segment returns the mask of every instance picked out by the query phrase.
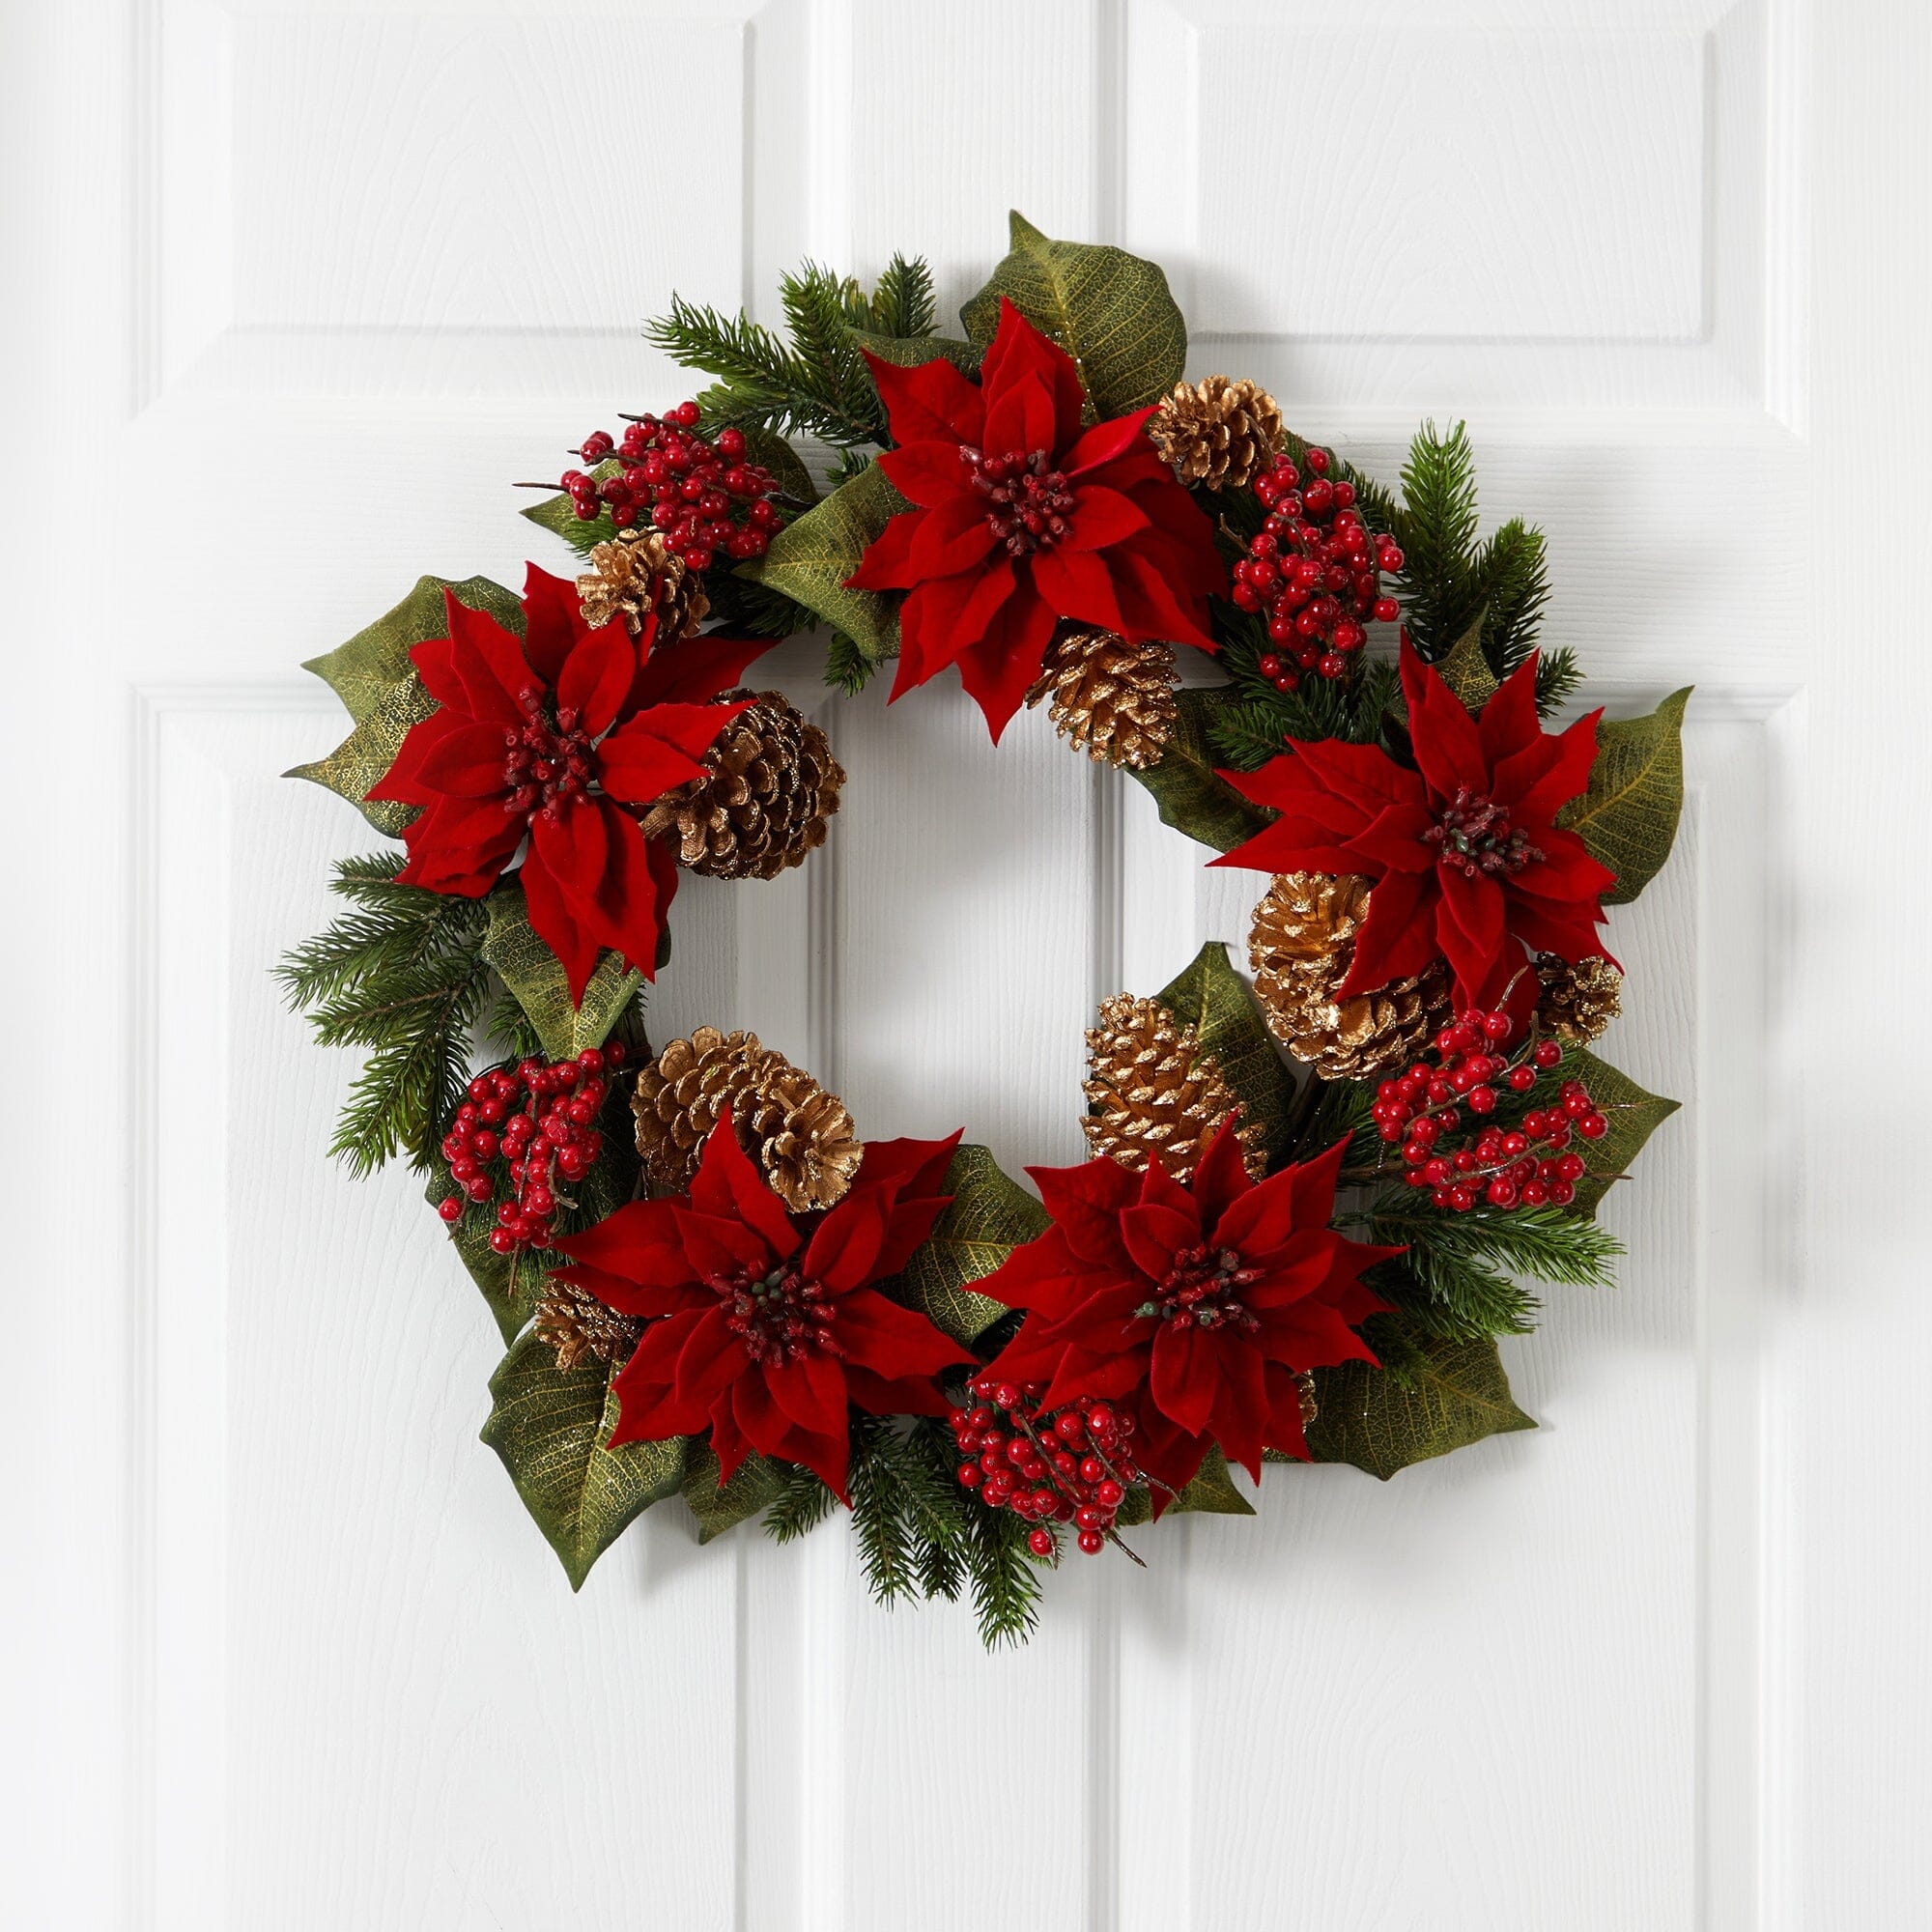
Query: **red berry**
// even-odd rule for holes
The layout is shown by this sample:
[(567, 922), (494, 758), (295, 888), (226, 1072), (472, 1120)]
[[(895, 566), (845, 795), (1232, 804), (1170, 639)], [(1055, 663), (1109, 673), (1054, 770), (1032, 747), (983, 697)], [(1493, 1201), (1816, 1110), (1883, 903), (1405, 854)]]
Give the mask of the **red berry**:
[(1104, 1548), (1105, 1536), (1097, 1530), (1082, 1530), (1078, 1537), (1078, 1547), (1082, 1552), (1090, 1555), (1098, 1554)]
[(462, 1195), (452, 1195), (439, 1204), (438, 1212), (446, 1223), (454, 1223), (462, 1217), (465, 1204)]

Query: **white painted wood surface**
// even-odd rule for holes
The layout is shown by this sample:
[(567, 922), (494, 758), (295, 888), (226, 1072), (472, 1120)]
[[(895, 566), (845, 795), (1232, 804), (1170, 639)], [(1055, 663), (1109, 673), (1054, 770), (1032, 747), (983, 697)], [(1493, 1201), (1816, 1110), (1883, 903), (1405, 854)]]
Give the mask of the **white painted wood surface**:
[[(1923, 999), (1924, 465), (1928, 18), (1909, 1), (1463, 0), (996, 0), (942, 11), (867, 0), (11, 0), (0, 8), (10, 870), (7, 1297), (15, 1348), (0, 1459), (0, 1925), (45, 1932), (462, 1932), (614, 1922), (683, 1932), (939, 1932), (1023, 1920), (1058, 1928), (1911, 1928), (1926, 1922), (1924, 1264), (1894, 1168), (1921, 1139), (1904, 1072), (1930, 1065)], [(308, 1049), (265, 969), (326, 916), (326, 861), (368, 842), (346, 808), (273, 774), (334, 740), (331, 701), (295, 670), (432, 571), (506, 578), (542, 546), (505, 490), (600, 421), (686, 392), (634, 331), (672, 290), (770, 314), (776, 271), (805, 254), (871, 272), (895, 245), (925, 250), (955, 301), (997, 257), (1009, 203), (1051, 231), (1119, 239), (1167, 262), (1194, 327), (1192, 365), (1264, 379), (1303, 427), (1388, 475), (1418, 414), (1470, 416), (1490, 516), (1540, 520), (1556, 564), (1549, 626), (1624, 707), (1696, 681), (1686, 831), (1669, 871), (1611, 929), (1633, 985), (1611, 1056), (1689, 1103), (1605, 1213), (1632, 1251), (1614, 1294), (1551, 1293), (1544, 1331), (1506, 1354), (1540, 1428), (1377, 1483), (1349, 1469), (1270, 1471), (1260, 1519), (1163, 1526), (1147, 1575), (1071, 1565), (1029, 1651), (988, 1661), (959, 1611), (874, 1612), (837, 1527), (786, 1552), (747, 1532), (700, 1553), (670, 1505), (649, 1516), (573, 1598), (477, 1432), (495, 1333), (405, 1176), (356, 1185), (320, 1158), (351, 1065)], [(687, 886), (654, 1027), (749, 1024), (838, 1085), (872, 1132), (971, 1131), (1010, 1166), (1076, 1157), (1080, 1030), (1098, 994), (1160, 984), (1207, 935), (1237, 938), (1254, 890), (1158, 827), (1140, 793), (1073, 760), (1031, 716), (995, 755), (956, 689), (839, 702), (792, 645), (772, 673), (816, 711), (854, 776), (828, 856), (773, 887)]]

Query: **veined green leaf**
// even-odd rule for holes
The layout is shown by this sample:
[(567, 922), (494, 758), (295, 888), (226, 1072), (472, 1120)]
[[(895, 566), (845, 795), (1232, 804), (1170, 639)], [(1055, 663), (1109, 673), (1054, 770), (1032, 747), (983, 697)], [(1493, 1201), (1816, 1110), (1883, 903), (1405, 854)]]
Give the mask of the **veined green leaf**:
[(1592, 1215), (1618, 1177), (1626, 1173), (1656, 1128), (1681, 1107), (1679, 1102), (1650, 1093), (1608, 1063), (1585, 1049), (1569, 1048), (1561, 1069), (1563, 1077), (1580, 1079), (1608, 1122), (1608, 1131), (1596, 1143), (1578, 1141), (1574, 1144), (1587, 1162), (1588, 1172), (1577, 1183), (1576, 1209)]
[(482, 948), (483, 956), (504, 980), (553, 1060), (572, 1059), (585, 1048), (602, 1045), (643, 982), (640, 975), (626, 966), (617, 952), (603, 953), (579, 1004), (572, 1002), (565, 969), (530, 925), (522, 887), (513, 882), (497, 888), (488, 897), (489, 924)]
[(1153, 404), (1182, 378), (1186, 355), (1186, 325), (1160, 267), (1117, 247), (1050, 240), (1015, 211), (1010, 214), (1010, 249), (983, 288), (967, 302), (960, 316), (973, 342), (986, 344), (997, 330), (1002, 296), (1073, 356), (1095, 415), (1112, 418)]
[(1223, 1453), (1218, 1447), (1211, 1447), (1196, 1474), (1169, 1505), (1167, 1513), (1193, 1512), (1244, 1516), (1256, 1515), (1255, 1507), (1236, 1485)]
[(746, 1457), (725, 1486), (720, 1487), (721, 1465), (708, 1441), (693, 1438), (681, 1493), (698, 1524), (698, 1542), (703, 1545), (764, 1509), (781, 1495), (783, 1486), (778, 1467), (754, 1452)]
[(425, 575), (402, 601), (341, 646), (302, 665), (329, 685), (357, 724), (373, 715), (399, 685), (414, 683), (416, 675), (410, 652), (416, 643), (447, 635), (445, 590), (470, 609), (484, 611), (520, 636), (525, 622), (517, 594), (480, 576), (455, 582)]
[(1176, 726), (1158, 763), (1146, 769), (1130, 768), (1128, 773), (1153, 796), (1162, 822), (1217, 850), (1230, 852), (1271, 823), (1271, 814), (1248, 800), (1220, 777), (1207, 728), (1208, 706), (1214, 701), (1204, 691), (1180, 691)]
[(1348, 1463), (1384, 1481), (1404, 1467), (1459, 1449), (1490, 1435), (1533, 1428), (1535, 1424), (1513, 1400), (1495, 1343), (1488, 1339), (1455, 1343), (1421, 1342), (1404, 1378), (1356, 1361), (1314, 1372), (1319, 1408), (1306, 1439), (1314, 1462)]
[(974, 1292), (969, 1285), (997, 1269), (1016, 1247), (1045, 1232), (1050, 1220), (1038, 1200), (998, 1167), (986, 1148), (968, 1144), (956, 1149), (943, 1189), (953, 1197), (902, 1273), (884, 1288), (895, 1299), (921, 1313), (952, 1339), (969, 1346), (1007, 1312), (1009, 1305)]
[(878, 359), (901, 367), (910, 367), (944, 358), (969, 377), (977, 377), (983, 355), (983, 345), (934, 335), (900, 337), (854, 328), (850, 333), (854, 343)]
[(1482, 646), (1487, 611), (1479, 611), (1435, 668), (1447, 686), (1472, 714), (1479, 714), (1499, 688)]
[(882, 593), (849, 588), (845, 582), (857, 569), (867, 548), (879, 536), (892, 517), (912, 507), (892, 486), (875, 462), (779, 532), (764, 557), (740, 564), (737, 574), (779, 591), (807, 607), (833, 628), (849, 636), (873, 663), (895, 654), (897, 646), (896, 598)]
[(590, 1361), (570, 1372), (558, 1371), (552, 1349), (527, 1334), (513, 1346), (490, 1381), (493, 1406), (481, 1438), (497, 1452), (532, 1517), (561, 1560), (574, 1589), (580, 1588), (598, 1557), (644, 1508), (678, 1490), (684, 1474), (690, 1438), (610, 1446), (619, 1412), (607, 1366)]
[(1284, 1156), (1295, 1086), (1260, 1014), (1249, 988), (1232, 965), (1225, 944), (1212, 941), (1206, 943), (1188, 967), (1154, 997), (1183, 1025), (1196, 1026), (1202, 1048), (1213, 1055), (1229, 1086), (1243, 1104), (1243, 1121), (1260, 1125), (1270, 1164)]
[(1633, 901), (1666, 862), (1676, 835), (1683, 799), (1682, 723), (1691, 689), (1688, 687), (1666, 697), (1654, 712), (1638, 719), (1607, 721), (1600, 726), (1598, 751), (1586, 793), (1559, 812), (1557, 824), (1577, 834), (1594, 858), (1617, 874), (1615, 885), (1605, 895), (1605, 903), (1619, 904)]

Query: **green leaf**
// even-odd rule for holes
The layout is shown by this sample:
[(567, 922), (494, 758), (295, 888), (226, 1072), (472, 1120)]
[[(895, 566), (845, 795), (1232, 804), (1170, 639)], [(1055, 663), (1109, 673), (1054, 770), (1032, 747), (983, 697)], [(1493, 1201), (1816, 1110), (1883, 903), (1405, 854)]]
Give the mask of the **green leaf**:
[[(612, 539), (616, 531), (607, 508), (601, 506), (597, 517), (580, 520), (569, 496), (560, 493), (544, 498), (519, 512), (523, 517), (565, 540), (580, 555), (586, 555), (596, 544)], [(614, 457), (606, 459), (587, 472), (600, 481), (623, 468)]]
[(1186, 355), (1186, 325), (1160, 267), (1119, 248), (1050, 240), (1015, 211), (1010, 215), (1010, 251), (960, 313), (969, 336), (978, 344), (989, 343), (998, 327), (1002, 296), (1072, 355), (1095, 414), (1116, 417), (1155, 403), (1182, 378)]
[(357, 723), (348, 738), (325, 758), (294, 767), (283, 776), (304, 780), (325, 786), (357, 807), (369, 824), (389, 837), (399, 837), (417, 814), (418, 807), (400, 803), (368, 801), (366, 794), (389, 770), (409, 730), (436, 710), (436, 702), (418, 681), (394, 686), (368, 715)]
[(850, 330), (852, 340), (877, 359), (901, 367), (912, 367), (939, 359), (947, 360), (969, 377), (978, 377), (984, 351), (983, 345), (934, 335), (899, 337), (863, 329)]
[(770, 471), (781, 494), (807, 504), (817, 502), (819, 493), (811, 474), (787, 439), (771, 429), (753, 425), (743, 429), (749, 460)]
[(409, 654), (414, 643), (448, 635), (444, 590), (472, 609), (486, 611), (520, 636), (523, 628), (522, 609), (514, 593), (479, 576), (456, 582), (426, 575), (401, 603), (340, 647), (303, 665), (334, 689), (355, 723), (350, 736), (327, 757), (293, 768), (284, 775), (318, 783), (355, 804), (372, 825), (388, 836), (398, 836), (416, 815), (417, 807), (367, 801), (367, 792), (387, 772), (409, 729), (437, 708), (420, 682)]
[(1654, 712), (1638, 719), (1609, 721), (1600, 726), (1599, 747), (1586, 792), (1559, 812), (1557, 824), (1579, 835), (1592, 856), (1618, 875), (1614, 887), (1605, 895), (1605, 903), (1621, 904), (1634, 900), (1668, 859), (1678, 826), (1683, 797), (1682, 722), (1691, 689), (1687, 687), (1666, 697)]
[(596, 1560), (640, 1512), (677, 1490), (684, 1473), (689, 1438), (610, 1446), (619, 1408), (606, 1371), (588, 1364), (567, 1373), (557, 1370), (553, 1350), (528, 1334), (513, 1346), (491, 1379), (492, 1408), (481, 1436), (499, 1456), (530, 1513), (564, 1565), (574, 1589), (580, 1588)]
[(489, 614), (520, 636), (525, 622), (516, 593), (479, 576), (457, 582), (425, 575), (399, 604), (336, 649), (302, 666), (327, 683), (358, 724), (373, 714), (399, 685), (415, 683), (416, 673), (410, 653), (415, 643), (447, 635), (444, 591), (453, 592), (461, 604)]
[[(505, 1346), (512, 1345), (529, 1321), (542, 1295), (547, 1268), (559, 1264), (563, 1257), (524, 1247), (499, 1257), (489, 1245), (489, 1234), (497, 1223), (489, 1208), (470, 1208), (448, 1229), (449, 1241), (477, 1287), (496, 1321)], [(426, 1198), (434, 1207), (462, 1192), (439, 1163), (426, 1189)]]
[(1533, 1428), (1536, 1424), (1513, 1401), (1495, 1343), (1488, 1339), (1449, 1344), (1423, 1342), (1404, 1378), (1359, 1361), (1314, 1371), (1320, 1408), (1307, 1433), (1307, 1444), (1316, 1463), (1349, 1463), (1384, 1481), (1410, 1464), (1451, 1452), (1493, 1435)]
[(684, 1499), (698, 1523), (698, 1543), (706, 1544), (778, 1500), (786, 1487), (778, 1466), (753, 1451), (742, 1462), (727, 1484), (720, 1486), (721, 1463), (707, 1441), (692, 1438), (681, 1489)]
[(1260, 1124), (1271, 1165), (1285, 1154), (1295, 1093), (1294, 1084), (1265, 1026), (1247, 984), (1234, 969), (1225, 945), (1211, 940), (1204, 945), (1188, 967), (1154, 997), (1181, 1023), (1196, 1026), (1201, 1046), (1215, 1057), (1225, 1080), (1244, 1105), (1243, 1121)]
[(740, 564), (737, 574), (780, 591), (810, 609), (827, 624), (852, 638), (867, 657), (874, 662), (895, 654), (897, 647), (896, 599), (878, 592), (847, 588), (845, 582), (893, 516), (912, 507), (891, 485), (875, 462), (779, 532), (764, 557)]
[(483, 955), (502, 979), (537, 1033), (547, 1054), (554, 1060), (571, 1059), (586, 1048), (602, 1045), (643, 982), (641, 975), (626, 967), (620, 955), (608, 951), (601, 956), (580, 1003), (573, 1003), (563, 966), (530, 925), (522, 888), (514, 883), (497, 888), (488, 897), (489, 925), (482, 947)]
[(1217, 850), (1230, 852), (1271, 823), (1271, 814), (1248, 800), (1220, 776), (1207, 728), (1212, 697), (1199, 690), (1184, 690), (1178, 694), (1179, 709), (1174, 731), (1157, 764), (1146, 769), (1130, 768), (1130, 775), (1154, 797), (1162, 822)]
[(1472, 714), (1479, 714), (1499, 688), (1485, 654), (1483, 639), (1486, 613), (1480, 611), (1435, 668), (1447, 686)]
[(1002, 1171), (984, 1147), (969, 1144), (956, 1149), (943, 1189), (953, 1197), (901, 1274), (885, 1286), (885, 1293), (924, 1316), (952, 1339), (968, 1346), (1009, 1310), (1007, 1304), (971, 1291), (970, 1284), (1000, 1267), (1015, 1248), (1044, 1233), (1050, 1221), (1039, 1200)]
[(1255, 1507), (1235, 1484), (1222, 1450), (1211, 1446), (1198, 1472), (1175, 1497), (1164, 1513), (1196, 1512), (1241, 1516), (1256, 1515)]
[(1606, 1192), (1629, 1168), (1659, 1125), (1678, 1110), (1681, 1103), (1650, 1093), (1611, 1065), (1585, 1049), (1568, 1048), (1562, 1067), (1563, 1077), (1581, 1080), (1609, 1123), (1607, 1132), (1599, 1141), (1573, 1143), (1588, 1163), (1588, 1173), (1577, 1182), (1576, 1209), (1593, 1214)]

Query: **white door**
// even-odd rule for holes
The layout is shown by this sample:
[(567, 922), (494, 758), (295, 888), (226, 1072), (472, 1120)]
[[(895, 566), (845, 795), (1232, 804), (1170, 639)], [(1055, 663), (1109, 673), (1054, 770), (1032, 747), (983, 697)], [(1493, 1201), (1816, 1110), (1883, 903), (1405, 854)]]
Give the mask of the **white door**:
[[(1932, 17), (1913, 0), (66, 0), (0, 6), (7, 598), (6, 1300), (0, 1922), (23, 1932), (665, 1927), (667, 1932), (1078, 1927), (1909, 1928), (1927, 1920), (1923, 1451), (1932, 1320), (1912, 1219), (1925, 1024), (1923, 549), (1932, 506), (1924, 326)], [(1555, 562), (1549, 637), (1575, 645), (1613, 709), (1695, 682), (1685, 828), (1669, 870), (1612, 928), (1632, 983), (1618, 1062), (1689, 1103), (1605, 1214), (1630, 1250), (1615, 1293), (1551, 1293), (1543, 1332), (1505, 1350), (1519, 1398), (1542, 1425), (1377, 1483), (1349, 1467), (1270, 1470), (1259, 1518), (1174, 1521), (1143, 1539), (1151, 1566), (1069, 1565), (1028, 1650), (985, 1657), (963, 1610), (874, 1610), (838, 1525), (782, 1551), (749, 1528), (700, 1551), (675, 1504), (648, 1515), (575, 1597), (477, 1435), (497, 1337), (406, 1174), (355, 1184), (321, 1154), (351, 1065), (308, 1047), (267, 968), (325, 918), (327, 861), (368, 840), (338, 801), (275, 776), (334, 741), (333, 699), (298, 670), (432, 572), (509, 580), (542, 548), (508, 489), (599, 424), (687, 392), (635, 330), (671, 293), (769, 314), (778, 270), (808, 255), (869, 275), (896, 246), (926, 253), (955, 302), (1001, 254), (1009, 205), (1054, 234), (1117, 240), (1167, 263), (1194, 331), (1189, 372), (1253, 374), (1314, 434), (1388, 477), (1417, 418), (1470, 419), (1488, 516), (1540, 521)], [(1069, 756), (1034, 713), (994, 752), (955, 686), (896, 706), (826, 693), (802, 642), (778, 662), (853, 773), (830, 859), (767, 889), (686, 889), (652, 1032), (752, 1025), (838, 1088), (875, 1132), (971, 1131), (1009, 1167), (1076, 1158), (1081, 1030), (1097, 996), (1161, 985), (1208, 935), (1238, 939), (1256, 880), (1203, 869), (1132, 787)]]

